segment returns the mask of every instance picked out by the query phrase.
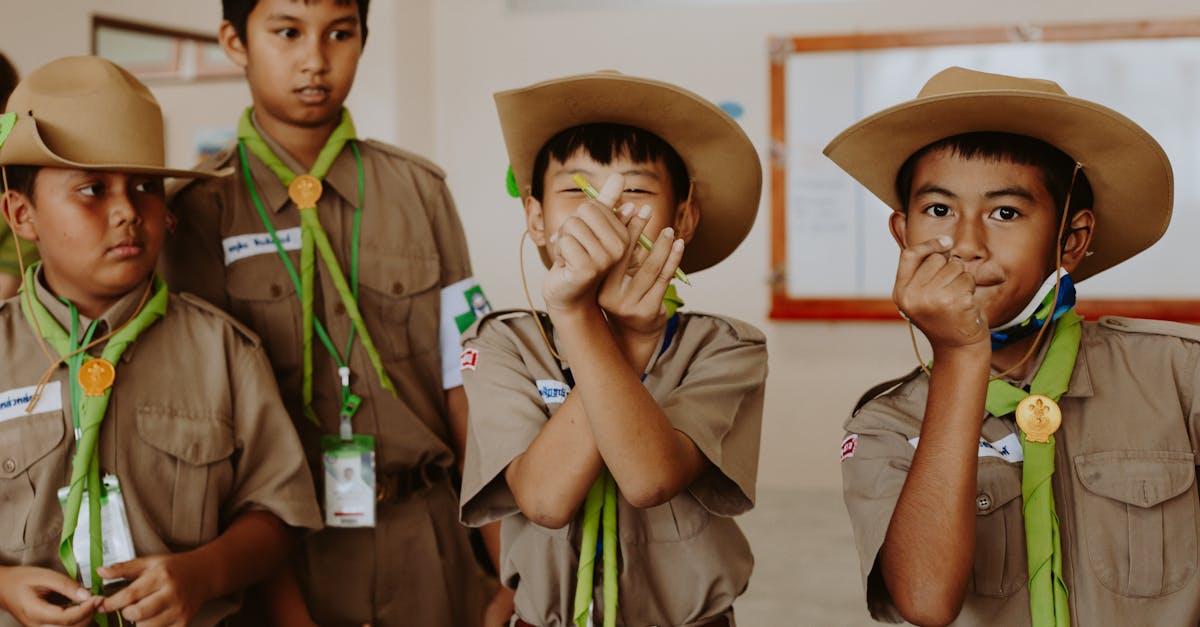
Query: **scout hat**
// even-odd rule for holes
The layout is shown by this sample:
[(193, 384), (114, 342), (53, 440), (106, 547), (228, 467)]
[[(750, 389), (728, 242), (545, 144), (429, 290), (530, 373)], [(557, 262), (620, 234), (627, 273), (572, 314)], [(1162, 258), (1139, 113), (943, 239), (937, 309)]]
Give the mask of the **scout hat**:
[(931, 77), (915, 99), (889, 108), (863, 119), (842, 132), (823, 149), (825, 154), (895, 211), (904, 210), (896, 189), (897, 174), (906, 160), (921, 148), (945, 138), (969, 132), (1004, 132), (1032, 137), (1051, 144), (1081, 164), (1094, 193), (1093, 208), (1098, 220), (1091, 244), (1093, 254), (1086, 256), (1072, 274), (1077, 282), (1113, 266), (1148, 248), (1162, 236), (1170, 221), (1173, 199), (1173, 174), (1167, 155), (1156, 141), (1136, 123), (1107, 107), (1068, 95), (1058, 84), (1045, 80), (1014, 77), (951, 67)]
[(680, 268), (689, 273), (710, 267), (730, 255), (751, 230), (758, 208), (762, 183), (761, 165), (754, 147), (740, 126), (719, 108), (698, 95), (668, 83), (611, 72), (598, 72), (544, 81), (528, 87), (498, 93), (494, 96), (513, 174), (523, 200), (529, 195), (534, 159), (546, 142), (563, 130), (584, 124), (607, 123), (631, 126), (653, 133), (670, 145), (681, 156), (693, 185), (692, 196), (697, 199), (702, 216), (695, 234), (685, 250)]
[(22, 165), (105, 171), (187, 178), (215, 176), (210, 172), (165, 168), (163, 119), (158, 103), (146, 86), (128, 72), (107, 60), (92, 56), (62, 57), (39, 68), (24, 78), (11, 94), (5, 114), (0, 119), (0, 165)]

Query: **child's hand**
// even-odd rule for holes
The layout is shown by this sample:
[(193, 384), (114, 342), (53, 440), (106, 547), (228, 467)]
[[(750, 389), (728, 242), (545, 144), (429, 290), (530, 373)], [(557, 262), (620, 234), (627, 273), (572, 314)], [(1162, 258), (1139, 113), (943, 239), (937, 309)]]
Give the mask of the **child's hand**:
[[(0, 567), (0, 609), (4, 609), (23, 625), (84, 626), (90, 624), (95, 613), (103, 598), (94, 596), (74, 580), (60, 573), (48, 569), (28, 566)], [(76, 605), (63, 607), (46, 599), (51, 594), (60, 595)]]
[(106, 599), (101, 607), (102, 612), (119, 611), (126, 620), (133, 621), (141, 627), (185, 626), (208, 598), (204, 565), (188, 553), (158, 555), (127, 561), (96, 570), (100, 575), (108, 579), (123, 578), (133, 580), (126, 588)]
[(501, 585), (484, 610), (482, 627), (508, 627), (515, 611), (514, 598), (514, 591)]
[(650, 209), (647, 205), (631, 219), (628, 226), (629, 244), (625, 254), (604, 279), (598, 298), (601, 307), (607, 312), (611, 325), (627, 356), (636, 361), (635, 367), (643, 367), (650, 355), (644, 350), (635, 350), (648, 346), (651, 353), (667, 320), (667, 310), (663, 303), (664, 294), (683, 256), (684, 241), (674, 239), (674, 230), (668, 226), (660, 232), (651, 251), (646, 251), (636, 242), (650, 215)]
[[(568, 309), (583, 304), (595, 304), (598, 286), (610, 269), (625, 255), (628, 242), (627, 230), (620, 217), (608, 208), (619, 198), (624, 182), (620, 175), (611, 175), (600, 190), (598, 201), (586, 201), (549, 237), (554, 253), (553, 264), (543, 286), (543, 296), (549, 311)], [(621, 209), (626, 216), (632, 211), (629, 205)]]
[(940, 236), (904, 249), (900, 257), (893, 297), (899, 308), (927, 337), (934, 349), (960, 347), (986, 342), (989, 338), (988, 323), (982, 309), (974, 302), (975, 281), (960, 260), (947, 256), (953, 242), (948, 236)]

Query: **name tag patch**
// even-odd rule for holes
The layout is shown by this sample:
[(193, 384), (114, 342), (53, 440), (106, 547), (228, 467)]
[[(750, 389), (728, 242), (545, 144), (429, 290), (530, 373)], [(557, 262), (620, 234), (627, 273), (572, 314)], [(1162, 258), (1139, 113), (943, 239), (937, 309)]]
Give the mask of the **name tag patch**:
[[(26, 410), (30, 403), (36, 390), (36, 385), (27, 387), (10, 390), (0, 393), (0, 422), (6, 421), (26, 415)], [(61, 382), (54, 381), (47, 384), (32, 413), (37, 414), (62, 410)]]
[[(1020, 443), (1019, 435), (1014, 433), (993, 442), (989, 442), (981, 437), (978, 446), (978, 457), (998, 457), (1010, 463), (1016, 463), (1023, 462), (1023, 450)], [(914, 449), (918, 447), (919, 436), (908, 440)]]
[[(223, 246), (225, 265), (227, 266), (239, 260), (258, 255), (278, 252), (275, 243), (270, 233), (257, 233), (234, 236), (226, 238), (222, 241)], [(301, 227), (295, 227), (286, 229), (279, 229), (275, 232), (284, 250), (301, 250)]]
[(553, 380), (537, 380), (536, 383), (539, 393), (543, 401), (547, 404), (560, 404), (564, 402), (569, 393), (570, 389), (564, 382)]

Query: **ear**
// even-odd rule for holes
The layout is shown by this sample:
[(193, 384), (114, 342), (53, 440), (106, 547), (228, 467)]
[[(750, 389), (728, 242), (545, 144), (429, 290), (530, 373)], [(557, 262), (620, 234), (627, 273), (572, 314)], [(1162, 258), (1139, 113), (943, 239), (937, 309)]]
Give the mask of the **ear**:
[(244, 69), (248, 66), (248, 57), (245, 44), (238, 35), (235, 27), (229, 20), (223, 20), (220, 26), (218, 34), (218, 39), (220, 46), (230, 60), (235, 64)]
[(25, 240), (37, 241), (38, 237), (33, 214), (33, 205), (29, 198), (25, 195), (13, 190), (9, 190), (0, 197), (0, 209), (3, 213), (4, 219), (8, 224), (13, 233)]
[(1088, 208), (1075, 212), (1066, 228), (1067, 232), (1063, 246), (1062, 257), (1062, 265), (1069, 272), (1073, 272), (1086, 255), (1094, 233), (1095, 223), (1095, 217), (1093, 211)]
[(698, 227), (700, 219), (700, 208), (698, 199), (693, 196), (690, 200), (686, 199), (678, 205), (675, 214), (674, 226), (676, 233), (676, 237), (684, 240), (685, 244), (690, 242), (694, 235)]
[(535, 244), (540, 247), (545, 248), (547, 241), (543, 212), (541, 203), (531, 195), (527, 195), (524, 204), (524, 209), (526, 218), (527, 230)]
[(906, 227), (907, 223), (907, 217), (906, 213), (898, 211), (893, 211), (889, 217), (889, 228), (894, 239), (898, 245), (902, 250), (908, 248)]

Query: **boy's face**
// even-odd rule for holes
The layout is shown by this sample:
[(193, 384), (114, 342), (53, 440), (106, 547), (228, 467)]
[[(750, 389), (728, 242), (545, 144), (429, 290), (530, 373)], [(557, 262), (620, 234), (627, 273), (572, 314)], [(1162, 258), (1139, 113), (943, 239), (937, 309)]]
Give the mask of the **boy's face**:
[(162, 180), (159, 176), (44, 168), (37, 173), (31, 198), (11, 190), (4, 198), (4, 211), (19, 236), (36, 242), (49, 286), (60, 296), (79, 304), (113, 303), (147, 279), (154, 269), (162, 244), (168, 221)]
[[(960, 259), (976, 284), (974, 299), (987, 317), (989, 327), (1009, 322), (1029, 303), (1044, 280), (1054, 269), (1059, 220), (1058, 209), (1044, 183), (1043, 173), (1038, 167), (979, 158), (965, 159), (948, 149), (926, 154), (916, 165), (906, 214), (897, 212), (891, 215), (892, 234), (903, 249), (945, 234), (954, 240), (949, 254)], [(1069, 238), (1062, 263), (1070, 272), (1082, 256), (1090, 230), (1092, 213), (1085, 209), (1074, 217), (1068, 230), (1086, 221), (1086, 232)]]
[(675, 228), (677, 237), (689, 241), (694, 233), (698, 218), (698, 208), (684, 199), (675, 199), (669, 172), (661, 159), (651, 162), (635, 162), (623, 155), (614, 157), (608, 165), (602, 165), (593, 159), (583, 148), (562, 162), (551, 158), (545, 171), (542, 202), (530, 197), (526, 201), (527, 228), (537, 245), (546, 247), (551, 259), (557, 258), (557, 246), (548, 240), (587, 198), (572, 180), (573, 175), (580, 174), (598, 188), (611, 174), (621, 174), (626, 188), (614, 206), (619, 207), (626, 203), (634, 203), (635, 212), (647, 204), (653, 209), (643, 232), (653, 241), (662, 229), (670, 226)]
[(335, 0), (260, 0), (247, 18), (246, 41), (240, 41), (231, 22), (222, 23), (220, 35), (222, 46), (233, 61), (244, 68), (254, 101), (259, 122), (266, 125), (278, 124), (306, 128), (335, 123), (352, 86), (363, 45), (358, 8), (354, 2), (339, 2)]

